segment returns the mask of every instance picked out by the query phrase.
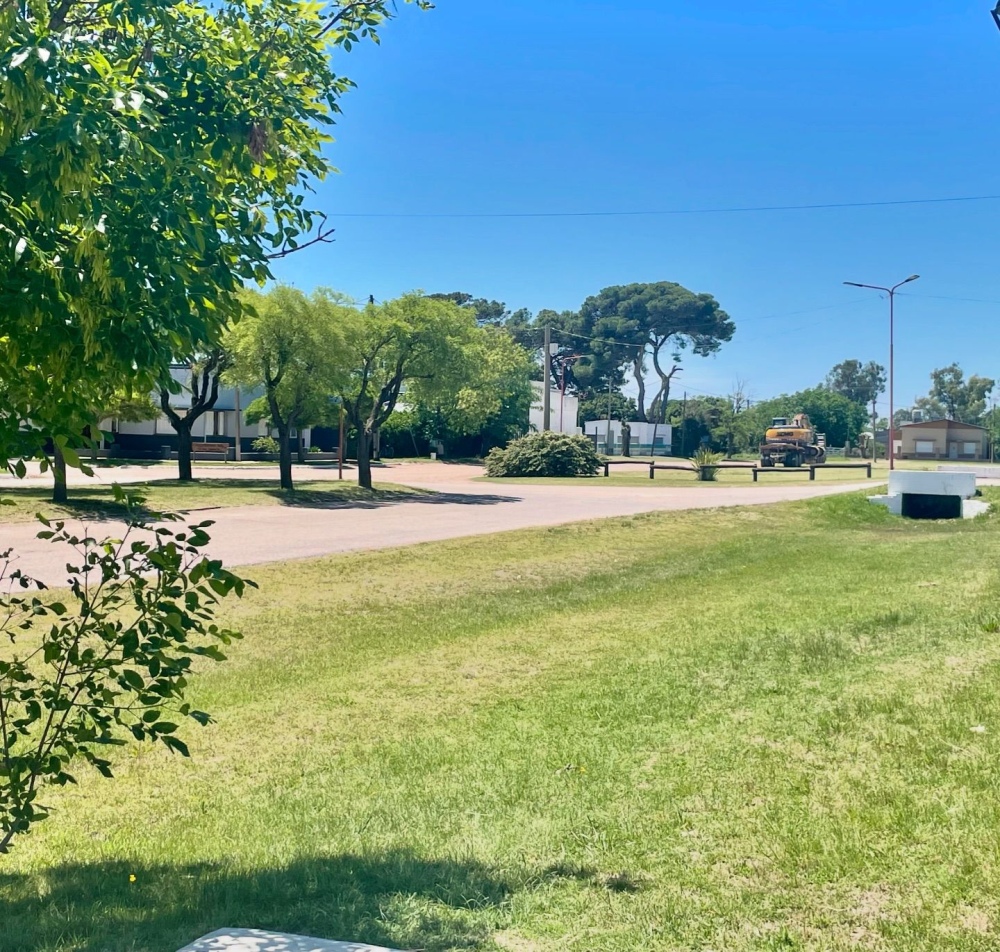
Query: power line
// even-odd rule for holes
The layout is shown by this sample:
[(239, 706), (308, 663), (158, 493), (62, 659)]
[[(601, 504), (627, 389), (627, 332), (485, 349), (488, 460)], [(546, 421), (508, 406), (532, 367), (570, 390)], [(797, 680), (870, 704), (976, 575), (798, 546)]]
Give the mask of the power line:
[(1000, 301), (984, 299), (963, 297), (923, 294), (918, 294), (902, 292), (896, 292), (901, 296), (912, 297), (916, 299), (924, 298), (929, 299), (960, 302), (987, 304), (1000, 306)]
[(359, 219), (499, 219), (641, 217), (684, 216), (694, 215), (791, 211), (849, 209), (967, 203), (1000, 200), (1000, 194), (859, 202), (844, 202), (773, 205), (688, 208), (637, 210), (593, 210), (574, 212), (429, 212), (423, 213), (383, 212), (339, 213), (334, 217)]

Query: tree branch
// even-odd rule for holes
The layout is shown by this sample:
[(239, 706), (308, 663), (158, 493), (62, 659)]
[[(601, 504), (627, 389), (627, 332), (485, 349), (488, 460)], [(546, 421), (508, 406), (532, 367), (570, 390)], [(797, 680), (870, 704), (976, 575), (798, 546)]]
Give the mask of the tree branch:
[(324, 228), (327, 217), (322, 215), (322, 221), (315, 237), (306, 242), (293, 247), (289, 247), (287, 238), (280, 251), (271, 253), (265, 256), (266, 261), (281, 259), (320, 243), (331, 243), (335, 240), (331, 237), (336, 229), (332, 226)]

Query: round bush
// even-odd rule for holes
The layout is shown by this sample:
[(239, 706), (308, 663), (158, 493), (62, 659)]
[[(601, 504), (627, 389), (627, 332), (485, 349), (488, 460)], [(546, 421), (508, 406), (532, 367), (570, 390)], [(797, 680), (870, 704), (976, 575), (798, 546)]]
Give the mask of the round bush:
[(549, 431), (533, 433), (514, 440), (505, 448), (495, 448), (486, 457), (486, 474), (491, 477), (594, 477), (602, 464), (592, 441), (581, 435), (574, 436)]

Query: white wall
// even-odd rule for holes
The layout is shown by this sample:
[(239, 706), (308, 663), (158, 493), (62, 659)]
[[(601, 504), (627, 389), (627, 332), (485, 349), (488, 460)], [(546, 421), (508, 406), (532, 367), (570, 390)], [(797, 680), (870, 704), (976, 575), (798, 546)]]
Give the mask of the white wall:
[[(550, 392), (550, 430), (576, 435), (583, 431), (577, 425), (579, 406), (579, 398), (570, 393), (563, 394), (553, 388)], [(544, 429), (543, 412), (543, 386), (541, 382), (532, 381), (533, 400), (529, 413), (529, 429), (540, 431)]]

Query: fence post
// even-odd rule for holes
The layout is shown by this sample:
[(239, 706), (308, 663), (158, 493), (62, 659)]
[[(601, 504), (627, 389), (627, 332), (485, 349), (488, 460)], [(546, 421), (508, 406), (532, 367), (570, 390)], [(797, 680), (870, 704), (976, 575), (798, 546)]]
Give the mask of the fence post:
[(758, 467), (753, 467), (752, 472), (753, 481), (755, 484), (758, 480)]
[(867, 466), (867, 478), (872, 478), (872, 466), (870, 462)]
[(655, 475), (655, 463), (650, 461), (649, 468), (649, 476), (650, 480), (653, 480)]
[(810, 481), (815, 481), (816, 466), (810, 466)]
[(607, 479), (609, 476), (609, 465), (608, 461), (604, 461), (604, 475)]

